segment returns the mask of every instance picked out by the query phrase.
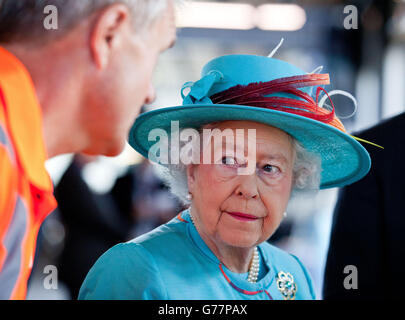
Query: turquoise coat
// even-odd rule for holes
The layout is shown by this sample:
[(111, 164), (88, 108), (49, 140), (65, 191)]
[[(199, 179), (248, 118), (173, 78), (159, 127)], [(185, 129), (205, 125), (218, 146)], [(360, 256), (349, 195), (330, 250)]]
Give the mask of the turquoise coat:
[(260, 255), (260, 271), (258, 283), (251, 283), (247, 281), (247, 273), (240, 274), (232, 272), (219, 261), (202, 239), (190, 219), (189, 211), (187, 209), (167, 223), (146, 234), (126, 243), (118, 244), (109, 250), (99, 258), (86, 277), (79, 294), (79, 299), (123, 299), (146, 300), (152, 299), (161, 300), (262, 300), (291, 298), (300, 299), (315, 299), (314, 288), (308, 272), (298, 258), (279, 249), (265, 242), (258, 246)]

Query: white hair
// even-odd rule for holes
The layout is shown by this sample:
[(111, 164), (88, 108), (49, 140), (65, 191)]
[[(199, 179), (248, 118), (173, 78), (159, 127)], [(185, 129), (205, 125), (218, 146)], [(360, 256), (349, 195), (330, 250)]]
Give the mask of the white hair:
[(110, 4), (120, 2), (126, 4), (130, 8), (133, 13), (134, 26), (138, 29), (141, 29), (146, 27), (153, 23), (158, 16), (167, 8), (169, 0), (104, 0), (112, 3)]
[[(290, 136), (292, 140), (292, 145), (295, 151), (295, 157), (293, 171), (293, 186), (291, 194), (291, 197), (308, 192), (316, 192), (320, 189), (321, 171), (321, 160), (318, 155), (305, 149), (297, 140)], [(179, 164), (173, 164), (163, 165), (154, 163), (154, 167), (158, 175), (170, 189), (171, 193), (175, 195), (182, 203), (186, 205), (190, 204), (188, 197), (189, 192), (188, 188), (187, 173), (187, 166), (180, 161)], [(184, 144), (188, 142), (180, 142)]]
[[(148, 27), (167, 7), (170, 0), (0, 0), (0, 41), (5, 43), (10, 42), (29, 40), (35, 42), (37, 38), (48, 40), (61, 35), (67, 32), (81, 21), (93, 13), (112, 4), (121, 3), (127, 6), (131, 10), (133, 23), (136, 30), (141, 31)], [(44, 8), (49, 5), (55, 6), (58, 10), (58, 30), (50, 32), (43, 28)]]

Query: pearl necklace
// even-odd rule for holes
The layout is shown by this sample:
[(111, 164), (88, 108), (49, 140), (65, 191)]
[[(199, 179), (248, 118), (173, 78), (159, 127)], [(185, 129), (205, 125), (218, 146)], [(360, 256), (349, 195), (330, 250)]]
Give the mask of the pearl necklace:
[[(247, 281), (251, 283), (255, 283), (257, 282), (260, 268), (260, 262), (259, 253), (257, 247), (255, 247), (254, 250), (252, 261), (250, 267)], [(194, 219), (190, 212), (190, 217), (193, 224), (195, 227)]]
[(257, 247), (255, 247), (252, 261), (251, 266), (249, 272), (248, 278), (247, 280), (252, 283), (256, 283), (258, 279), (259, 272), (260, 266), (260, 262), (259, 255)]

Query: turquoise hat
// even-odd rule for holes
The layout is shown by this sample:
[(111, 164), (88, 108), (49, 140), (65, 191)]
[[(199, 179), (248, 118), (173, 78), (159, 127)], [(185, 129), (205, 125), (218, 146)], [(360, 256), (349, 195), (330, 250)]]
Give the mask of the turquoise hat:
[[(281, 129), (299, 141), (304, 148), (320, 156), (322, 169), (320, 189), (341, 187), (352, 183), (364, 177), (370, 169), (371, 161), (368, 153), (362, 145), (346, 132), (343, 126), (332, 110), (319, 107), (318, 98), (321, 88), (317, 88), (316, 101), (312, 99), (314, 85), (325, 84), (326, 75), (310, 74), (286, 62), (273, 58), (251, 55), (227, 55), (212, 60), (203, 67), (201, 80), (194, 82), (187, 82), (182, 89), (183, 105), (158, 109), (143, 114), (137, 118), (129, 133), (129, 144), (143, 156), (148, 157), (149, 149), (157, 142), (147, 140), (151, 130), (160, 128), (170, 133), (172, 121), (178, 121), (180, 128), (199, 128), (208, 123), (230, 120), (241, 120), (258, 122)], [(187, 96), (183, 92), (190, 87)]]

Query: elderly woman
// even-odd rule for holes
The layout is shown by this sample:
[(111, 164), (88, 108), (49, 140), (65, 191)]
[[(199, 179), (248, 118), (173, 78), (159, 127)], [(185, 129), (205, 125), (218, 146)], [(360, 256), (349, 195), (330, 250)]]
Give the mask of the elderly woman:
[[(126, 243), (117, 245), (105, 253), (87, 274), (78, 299), (314, 299), (315, 295), (309, 274), (298, 258), (265, 242), (276, 230), (284, 217), (291, 194), (299, 190), (326, 188), (346, 185), (363, 177), (370, 169), (370, 158), (364, 148), (351, 136), (347, 134), (342, 124), (335, 115), (332, 100), (330, 108), (322, 108), (328, 94), (318, 101), (322, 89), (318, 87), (315, 101), (311, 96), (312, 87), (329, 83), (328, 74), (309, 74), (285, 62), (267, 57), (243, 55), (231, 55), (214, 59), (203, 68), (202, 79), (194, 83), (187, 83), (182, 90), (184, 100), (183, 106), (160, 109), (144, 114), (136, 120), (130, 135), (130, 144), (142, 154), (160, 165), (172, 192), (190, 207), (167, 223), (148, 233)], [(187, 137), (194, 141), (186, 150), (187, 134), (181, 134), (191, 128)], [(216, 139), (218, 133), (235, 139)], [(183, 92), (187, 88), (191, 88), (186, 97)], [(193, 156), (184, 161), (191, 152)]]

